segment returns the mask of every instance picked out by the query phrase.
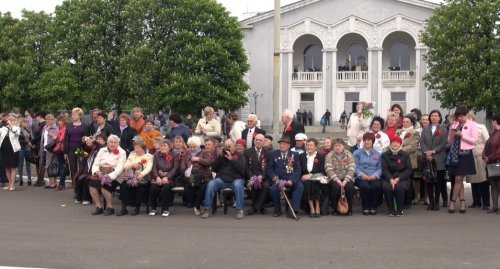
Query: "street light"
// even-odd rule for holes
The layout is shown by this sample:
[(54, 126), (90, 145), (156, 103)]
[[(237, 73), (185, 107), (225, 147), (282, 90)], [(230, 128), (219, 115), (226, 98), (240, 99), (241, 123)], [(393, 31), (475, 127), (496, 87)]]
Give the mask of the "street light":
[(254, 99), (254, 113), (257, 114), (257, 100), (259, 97), (263, 97), (263, 94), (260, 94), (256, 92), (251, 92), (253, 93), (249, 94), (249, 97), (253, 97)]

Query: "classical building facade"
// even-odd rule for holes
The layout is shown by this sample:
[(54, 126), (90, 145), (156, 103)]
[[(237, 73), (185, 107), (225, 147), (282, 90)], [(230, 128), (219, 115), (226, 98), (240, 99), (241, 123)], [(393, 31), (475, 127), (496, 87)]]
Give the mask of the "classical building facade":
[[(426, 1), (416, 0), (304, 0), (282, 7), (281, 12), (281, 52), (280, 111), (284, 109), (313, 111), (316, 123), (327, 109), (331, 110), (333, 120), (338, 119), (343, 111), (351, 113), (359, 101), (376, 102), (376, 112), (384, 117), (392, 104), (399, 103), (406, 112), (413, 108), (419, 108), (425, 111), (439, 107), (439, 103), (432, 98), (426, 89), (423, 79), (426, 73), (426, 64), (424, 60), (426, 48), (420, 41), (420, 33), (425, 27), (425, 22), (438, 5)], [(245, 36), (242, 42), (248, 54), (251, 69), (247, 76), (251, 88), (250, 93), (262, 94), (256, 108), (252, 99), (248, 106), (248, 111), (257, 111), (264, 126), (270, 126), (272, 121), (273, 93), (273, 11), (240, 21)]]

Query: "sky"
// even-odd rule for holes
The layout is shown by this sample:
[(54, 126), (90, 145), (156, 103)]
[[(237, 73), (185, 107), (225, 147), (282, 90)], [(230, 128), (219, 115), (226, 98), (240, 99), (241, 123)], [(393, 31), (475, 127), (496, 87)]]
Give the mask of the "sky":
[[(39, 11), (44, 11), (48, 13), (52, 13), (57, 5), (61, 4), (64, 0), (0, 0), (0, 12), (4, 13), (7, 12), (11, 12), (14, 17), (21, 17), (21, 10), (23, 9)], [(246, 12), (253, 13), (267, 11), (274, 9), (274, 0), (217, 0), (217, 2), (221, 3), (230, 11), (232, 15), (239, 17), (240, 19), (245, 18)], [(286, 5), (297, 1), (299, 0), (281, 0), (281, 6)]]

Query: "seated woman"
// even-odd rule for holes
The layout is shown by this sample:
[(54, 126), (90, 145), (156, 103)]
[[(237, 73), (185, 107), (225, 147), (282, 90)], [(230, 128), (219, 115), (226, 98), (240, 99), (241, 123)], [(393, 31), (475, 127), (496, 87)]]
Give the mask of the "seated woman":
[[(189, 151), (183, 155), (180, 168), (183, 173), (186, 180), (186, 185), (185, 192), (188, 203), (188, 207), (194, 207), (194, 212), (197, 216), (201, 215), (200, 207), (201, 205), (201, 199), (206, 191), (207, 184), (212, 175), (210, 169), (213, 159), (209, 153), (200, 149), (201, 142), (199, 137), (194, 136), (189, 138), (187, 143)], [(210, 144), (212, 141), (204, 142)]]
[(356, 167), (356, 177), (355, 184), (360, 190), (362, 205), (363, 215), (376, 215), (376, 211), (381, 197), (381, 177), (382, 173), (381, 164), (381, 153), (373, 148), (373, 144), (375, 143), (375, 135), (372, 133), (365, 133), (362, 138), (364, 147), (359, 149), (354, 152), (354, 156)]
[(107, 208), (105, 214), (107, 216), (114, 214), (114, 209), (112, 199), (112, 192), (121, 184), (118, 180), (119, 176), (122, 174), (124, 165), (126, 160), (126, 151), (119, 147), (120, 140), (118, 136), (114, 135), (110, 135), (107, 142), (107, 146), (100, 149), (95, 158), (92, 167), (92, 173), (93, 177), (89, 177), (90, 181), (89, 180), (90, 193), (93, 200), (96, 205), (96, 209), (91, 215), (98, 215), (104, 212), (99, 196), (99, 192), (100, 190), (106, 201)]
[(321, 184), (320, 180), (323, 180), (326, 184), (324, 160), (325, 162), (325, 157), (317, 152), (318, 142), (315, 138), (309, 138), (306, 142), (306, 152), (299, 155), (302, 170), (302, 174), (301, 178), (304, 183), (304, 190), (305, 198), (309, 205), (309, 217), (314, 218), (320, 218), (320, 206)]
[(158, 152), (155, 153), (153, 163), (152, 179), (150, 191), (150, 201), (151, 209), (149, 213), (150, 216), (156, 216), (156, 208), (161, 194), (162, 210), (162, 217), (167, 217), (171, 214), (168, 210), (173, 197), (172, 188), (175, 187), (175, 176), (179, 169), (179, 163), (178, 156), (171, 150), (172, 144), (170, 140), (163, 140), (159, 142), (160, 147)]
[[(121, 211), (117, 213), (117, 216), (122, 216), (128, 213), (131, 215), (137, 215), (140, 211), (140, 206), (144, 199), (149, 197), (148, 193), (149, 189), (149, 174), (151, 173), (153, 165), (153, 156), (147, 152), (146, 144), (142, 139), (138, 139), (133, 142), (134, 151), (131, 152), (124, 166), (124, 172), (122, 176), (124, 180), (120, 186), (120, 198), (122, 202), (122, 207)], [(135, 208), (129, 212), (127, 210), (127, 205), (131, 205)]]
[[(188, 150), (188, 148), (182, 136), (178, 135), (173, 138), (172, 143), (172, 151), (177, 157), (177, 159), (179, 163), (179, 168), (177, 172), (178, 173), (174, 175), (175, 185), (174, 187), (181, 187), (185, 189), (186, 187), (186, 181), (185, 181), (181, 171), (180, 166), (183, 156)], [(186, 194), (185, 192), (179, 195), (182, 195), (182, 206), (186, 207), (189, 206)], [(171, 204), (173, 203), (174, 197), (172, 194), (171, 200)]]
[(402, 150), (402, 139), (398, 136), (393, 136), (391, 139), (390, 150), (382, 154), (382, 175), (383, 179), (382, 186), (386, 201), (390, 211), (388, 215), (391, 216), (404, 216), (403, 206), (404, 204), (405, 192), (409, 189), (410, 183), (410, 178), (412, 174), (412, 163), (409, 154)]
[(348, 216), (352, 215), (353, 198), (355, 190), (354, 185), (355, 163), (354, 157), (352, 153), (345, 149), (345, 145), (343, 139), (335, 139), (333, 142), (333, 150), (325, 157), (325, 168), (328, 179), (330, 182), (330, 194), (333, 209), (332, 214), (337, 216), (337, 205), (343, 189), (347, 199), (349, 208), (347, 214)]
[[(84, 144), (83, 150), (78, 151), (82, 154), (77, 155), (78, 161), (83, 163), (83, 167), (82, 174), (78, 176), (77, 180), (75, 181), (76, 187), (75, 186), (76, 197), (75, 204), (89, 205), (91, 200), (89, 189), (89, 177), (92, 173), (92, 166), (97, 155), (97, 154), (101, 148), (106, 147), (107, 138), (105, 134), (99, 134), (93, 139), (85, 139)], [(76, 156), (76, 150), (75, 153)]]
[(320, 154), (326, 157), (327, 154), (330, 153), (333, 149), (333, 139), (329, 137), (325, 137), (323, 143), (323, 147), (320, 151)]

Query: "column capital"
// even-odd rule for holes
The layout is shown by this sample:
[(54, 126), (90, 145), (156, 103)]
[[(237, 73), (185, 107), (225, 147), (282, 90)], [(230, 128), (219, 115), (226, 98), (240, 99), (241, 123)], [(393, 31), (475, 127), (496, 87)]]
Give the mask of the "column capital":
[(326, 52), (337, 52), (337, 49), (335, 48), (325, 48), (321, 51)]
[(294, 53), (294, 51), (292, 50), (281, 50), (281, 54)]
[(367, 51), (381, 51), (384, 49), (381, 47), (371, 47), (367, 48)]

